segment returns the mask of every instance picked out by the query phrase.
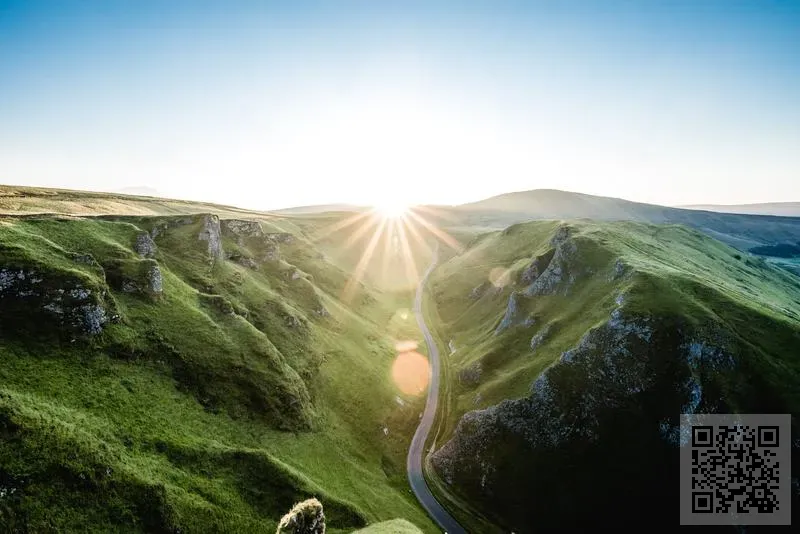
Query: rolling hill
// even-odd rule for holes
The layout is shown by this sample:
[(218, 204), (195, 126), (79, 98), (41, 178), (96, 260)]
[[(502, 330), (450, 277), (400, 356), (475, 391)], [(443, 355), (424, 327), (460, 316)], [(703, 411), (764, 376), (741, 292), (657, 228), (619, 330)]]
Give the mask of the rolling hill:
[(800, 202), (776, 202), (772, 203), (741, 204), (737, 205), (694, 205), (680, 206), (683, 208), (717, 212), (741, 214), (767, 215), (797, 217), (800, 217)]
[[(278, 218), (221, 207), (209, 214), (207, 206), (163, 200), (47, 191), (40, 196), (6, 196), (4, 202), (55, 202), (58, 209), (79, 206), (82, 215), (22, 215), (0, 217), (0, 521), (9, 532), (271, 532), (293, 503), (314, 496), (323, 502), (330, 532), (350, 532), (381, 520), (404, 518), (430, 533), (436, 530), (407, 489), (404, 458), (420, 409), (420, 398), (403, 392), (391, 378), (397, 343), (419, 338), (411, 313), (411, 292), (377, 288), (368, 277), (351, 284), (365, 245), (329, 228), (342, 218)], [(127, 214), (97, 215), (118, 209)]]
[(450, 207), (440, 207), (435, 210), (440, 214), (441, 224), (453, 227), (482, 229), (487, 231), (501, 229), (516, 223), (533, 220), (586, 219), (602, 221), (629, 221), (662, 224), (683, 224), (697, 229), (734, 247), (744, 250), (763, 245), (773, 245), (800, 240), (800, 217), (782, 217), (766, 215), (747, 215), (674, 208), (656, 205), (639, 203), (616, 198), (604, 197), (564, 191), (543, 189), (504, 194), (476, 202)]
[[(432, 475), (445, 489), (507, 531), (524, 532), (608, 524), (619, 527), (658, 517), (663, 525), (678, 525), (678, 418), (680, 413), (800, 413), (800, 278), (684, 226), (626, 222), (542, 221), (518, 224), (480, 236), (433, 271), (427, 313), (429, 326), (434, 324), (441, 347), (448, 347), (447, 369), (449, 389), (442, 404), (450, 407), (441, 419), (432, 461)], [(793, 480), (798, 480), (798, 448), (794, 448)], [(795, 443), (800, 433), (795, 425), (792, 432)], [(800, 494), (795, 484), (794, 504)]]

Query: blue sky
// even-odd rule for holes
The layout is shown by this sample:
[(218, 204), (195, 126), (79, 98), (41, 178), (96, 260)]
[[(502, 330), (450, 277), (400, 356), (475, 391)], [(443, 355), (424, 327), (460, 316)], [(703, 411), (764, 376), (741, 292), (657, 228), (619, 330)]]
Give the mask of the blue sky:
[(800, 1), (763, 1), (427, 2), (215, 2), (204, 1), (0, 2), (0, 182), (98, 190), (150, 185), (168, 196), (221, 202), (262, 209), (327, 202), (381, 203), (386, 201), (456, 203), (513, 190), (557, 188), (666, 204), (762, 202), (800, 199)]

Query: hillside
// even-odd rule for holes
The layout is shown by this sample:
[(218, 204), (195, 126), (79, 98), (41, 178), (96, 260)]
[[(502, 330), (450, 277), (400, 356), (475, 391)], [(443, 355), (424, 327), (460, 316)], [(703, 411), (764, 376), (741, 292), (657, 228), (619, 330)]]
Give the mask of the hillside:
[(491, 230), (501, 229), (512, 224), (533, 220), (586, 219), (604, 221), (629, 221), (662, 224), (682, 224), (692, 227), (741, 250), (747, 250), (753, 247), (798, 241), (800, 237), (800, 217), (780, 217), (764, 215), (747, 215), (683, 209), (633, 202), (621, 199), (555, 190), (542, 189), (504, 194), (480, 201), (442, 209), (442, 222), (455, 227), (470, 227)]
[[(450, 408), (441, 425), (432, 462), (433, 472), (451, 492), (507, 530), (531, 532), (537, 529), (637, 524), (643, 518), (660, 517), (663, 524), (678, 524), (677, 424), (680, 413), (800, 413), (800, 278), (686, 227), (625, 222), (545, 221), (520, 224), (475, 238), (463, 253), (452, 257), (434, 271), (427, 314), (444, 348), (449, 345), (447, 371), (450, 387), (445, 402)], [(797, 481), (798, 455), (794, 449), (793, 476)]]
[[(340, 234), (328, 231), (330, 220), (230, 218), (232, 212), (202, 213), (203, 205), (191, 206), (182, 215), (95, 215), (119, 207), (108, 205), (108, 195), (72, 195), (68, 202), (94, 212), (92, 217), (45, 215), (7, 216), (0, 219), (0, 515), (3, 530), (14, 532), (96, 531), (101, 532), (270, 532), (293, 503), (315, 495), (323, 502), (330, 532), (350, 532), (376, 521), (405, 518), (429, 533), (436, 530), (406, 488), (405, 455), (421, 406), (418, 397), (404, 394), (391, 379), (397, 341), (417, 340), (418, 332), (409, 312), (410, 292), (384, 292), (364, 279), (353, 283), (352, 262), (363, 253), (363, 243), (344, 243)], [(169, 201), (144, 199), (139, 206), (148, 211), (183, 209)], [(326, 251), (349, 250), (336, 261), (327, 259)], [(140, 201), (121, 199), (128, 208)]]
[(736, 205), (694, 205), (680, 206), (683, 208), (717, 212), (741, 214), (769, 215), (780, 216), (800, 217), (800, 202), (775, 202), (771, 203), (740, 204)]

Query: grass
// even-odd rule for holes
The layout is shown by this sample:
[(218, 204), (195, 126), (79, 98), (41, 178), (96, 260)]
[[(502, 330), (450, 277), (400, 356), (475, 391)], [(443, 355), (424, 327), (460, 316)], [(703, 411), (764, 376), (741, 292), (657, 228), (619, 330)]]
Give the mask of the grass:
[[(43, 298), (64, 285), (94, 289), (96, 302), (108, 309), (109, 320), (99, 335), (87, 336), (54, 323), (44, 309), (21, 296), (17, 285), (3, 295), (0, 349), (0, 486), (5, 490), (0, 503), (0, 519), (14, 531), (116, 531), (271, 532), (292, 504), (314, 496), (324, 503), (329, 532), (348, 532), (376, 521), (403, 517), (430, 533), (436, 529), (408, 491), (405, 476), (405, 454), (421, 405), (418, 399), (405, 397), (390, 380), (396, 340), (420, 339), (410, 314), (411, 294), (364, 285), (348, 303), (340, 295), (352, 273), (343, 262), (340, 266), (320, 258), (321, 250), (308, 237), (314, 221), (305, 217), (302, 226), (283, 220), (263, 222), (264, 233), (294, 230), (294, 242), (279, 244), (280, 260), (259, 262), (256, 268), (208, 257), (207, 243), (197, 239), (204, 216), (112, 216), (84, 218), (45, 216), (0, 219), (0, 269), (40, 272)], [(163, 275), (163, 293), (156, 296), (122, 290), (121, 280), (135, 279), (155, 263)], [(142, 259), (131, 249), (138, 234), (165, 223), (174, 225), (156, 237), (157, 251), (153, 259)], [(223, 226), (223, 249), (261, 259), (258, 239), (237, 241)], [(27, 315), (7, 314), (14, 301)], [(70, 200), (90, 204), (97, 200), (79, 195)]]
[[(735, 357), (739, 367), (730, 375), (703, 375), (706, 408), (751, 413), (799, 413), (800, 399), (796, 385), (800, 380), (800, 366), (794, 356), (800, 346), (800, 278), (759, 258), (737, 250), (683, 226), (620, 222), (612, 223), (568, 221), (577, 251), (569, 266), (577, 277), (568, 292), (519, 298), (515, 324), (498, 334), (494, 333), (506, 310), (511, 293), (520, 291), (527, 285), (519, 279), (534, 257), (546, 255), (559, 222), (543, 221), (516, 225), (474, 238), (463, 253), (452, 257), (433, 272), (425, 319), (434, 331), (444, 356), (447, 377), (435, 441), (438, 448), (451, 438), (463, 413), (529, 395), (531, 383), (567, 350), (575, 346), (588, 330), (607, 322), (621, 294), (628, 313), (675, 327), (664, 331), (692, 332), (705, 342), (720, 344)], [(444, 484), (434, 471), (428, 474), (457, 517), (466, 521), (482, 514), (506, 528), (520, 527), (519, 523), (508, 524), (509, 518), (526, 513), (525, 504), (499, 501), (460, 486)], [(515, 478), (507, 479), (503, 488), (519, 496), (528, 491), (515, 486), (521, 479), (557, 484), (544, 465), (517, 455), (522, 453), (509, 443), (506, 468)], [(531, 338), (550, 324), (550, 334), (535, 350), (531, 348)], [(461, 380), (462, 374), (480, 364), (482, 371), (478, 380)], [(575, 382), (572, 394), (577, 395), (593, 386)], [(481, 286), (486, 290), (479, 299), (469, 298), (472, 289)], [(624, 267), (625, 275), (614, 277), (617, 261)], [(457, 350), (451, 355), (446, 347), (451, 339)], [(535, 319), (529, 327), (523, 322), (526, 318)], [(713, 408), (717, 398), (723, 408)], [(495, 452), (505, 445), (493, 444)]]

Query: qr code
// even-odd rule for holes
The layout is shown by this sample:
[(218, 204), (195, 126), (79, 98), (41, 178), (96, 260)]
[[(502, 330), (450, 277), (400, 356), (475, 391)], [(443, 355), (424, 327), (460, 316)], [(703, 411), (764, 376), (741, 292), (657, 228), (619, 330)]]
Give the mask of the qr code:
[(715, 524), (788, 525), (790, 521), (790, 433), (791, 416), (787, 414), (688, 414), (681, 417), (681, 524)]

